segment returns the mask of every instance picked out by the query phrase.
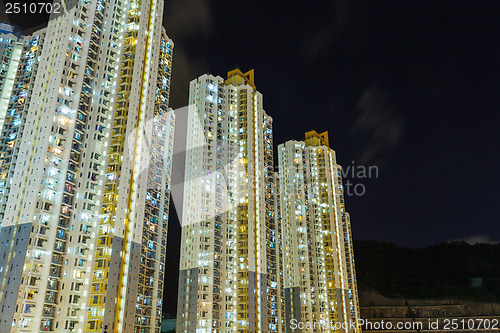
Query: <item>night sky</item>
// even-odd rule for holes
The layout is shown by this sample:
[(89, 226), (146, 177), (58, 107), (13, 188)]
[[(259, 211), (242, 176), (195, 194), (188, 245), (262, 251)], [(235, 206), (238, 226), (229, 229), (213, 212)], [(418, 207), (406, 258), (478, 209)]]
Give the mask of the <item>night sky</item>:
[[(363, 179), (346, 176), (344, 180), (364, 184), (365, 195), (346, 197), (346, 208), (350, 213), (354, 239), (390, 241), (402, 246), (419, 247), (455, 240), (492, 242), (500, 240), (499, 199), (500, 176), (497, 171), (500, 160), (500, 1), (366, 1), (352, 0), (330, 1), (275, 1), (271, 2), (174, 0), (166, 2), (164, 26), (175, 43), (171, 103), (174, 108), (185, 106), (188, 100), (189, 81), (204, 73), (224, 76), (230, 69), (255, 70), (256, 87), (263, 93), (265, 110), (273, 117), (275, 146), (289, 139), (302, 139), (306, 130), (329, 131), (331, 147), (337, 152), (337, 159), (346, 171), (347, 166), (377, 166), (379, 178)], [(172, 215), (169, 239), (169, 266), (174, 272), (177, 264), (179, 228)], [(167, 312), (175, 312), (176, 276), (170, 276), (166, 297)]]
[(187, 105), (189, 81), (205, 72), (225, 76), (227, 71), (237, 67), (244, 71), (254, 68), (257, 89), (263, 93), (265, 111), (274, 118), (274, 146), (290, 139), (302, 139), (306, 130), (329, 131), (331, 147), (337, 152), (338, 162), (345, 168), (350, 165), (378, 167), (378, 179), (351, 179), (351, 183), (363, 183), (366, 193), (362, 196), (351, 196), (346, 199), (346, 208), (351, 213), (353, 238), (389, 241), (405, 246), (415, 247), (474, 237), (487, 241), (500, 241), (499, 201), (500, 123), (500, 1), (482, 1), (274, 1), (270, 2), (174, 0), (166, 2), (164, 26), (175, 43), (171, 105), (175, 108)]
[[(168, 34), (175, 42), (171, 104), (174, 109), (185, 106), (188, 100), (189, 81), (204, 73), (225, 76), (226, 72), (235, 68), (246, 71), (254, 68), (257, 89), (263, 94), (265, 111), (274, 118), (274, 146), (290, 139), (302, 139), (306, 130), (329, 131), (330, 146), (337, 152), (337, 160), (344, 168), (377, 166), (378, 177), (362, 179), (346, 175), (344, 181), (364, 185), (365, 195), (346, 197), (346, 208), (350, 213), (354, 239), (390, 241), (402, 246), (418, 247), (454, 240), (493, 242), (500, 240), (499, 206), (500, 120), (500, 1), (373, 1), (369, 0), (311, 1), (276, 1), (262, 2), (216, 0), (166, 0), (164, 24)], [(172, 208), (169, 239), (168, 279), (166, 312), (175, 312), (176, 276), (179, 236), (179, 226)]]

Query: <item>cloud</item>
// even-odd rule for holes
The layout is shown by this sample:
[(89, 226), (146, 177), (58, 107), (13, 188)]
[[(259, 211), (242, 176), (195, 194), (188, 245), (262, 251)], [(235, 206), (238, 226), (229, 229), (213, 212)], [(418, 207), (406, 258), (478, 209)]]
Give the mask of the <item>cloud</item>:
[(186, 106), (188, 102), (189, 84), (191, 80), (204, 73), (209, 69), (209, 60), (202, 54), (197, 54), (189, 51), (190, 45), (195, 45), (201, 41), (199, 39), (208, 38), (215, 32), (215, 18), (209, 0), (173, 0), (164, 2), (166, 5), (163, 17), (163, 23), (166, 28), (168, 36), (174, 41), (173, 65), (171, 89), (171, 106), (175, 108)]
[(329, 51), (333, 50), (340, 45), (348, 45), (352, 47), (365, 41), (367, 36), (373, 33), (373, 29), (365, 27), (372, 22), (368, 18), (373, 15), (370, 11), (369, 7), (367, 3), (359, 0), (336, 0), (323, 3), (319, 12), (316, 8), (314, 15), (315, 19), (306, 27), (300, 26), (304, 29), (308, 37), (303, 41), (309, 46), (303, 49), (307, 56), (313, 59), (328, 55)]
[(0, 1), (0, 22), (2, 22), (9, 23), (10, 21), (8, 15), (5, 13), (7, 12), (6, 9), (4, 2), (5, 1)]
[(378, 154), (384, 150), (393, 147), (401, 138), (404, 128), (404, 121), (402, 117), (394, 111), (389, 102), (390, 92), (374, 86), (367, 89), (363, 92), (355, 107), (357, 116), (352, 128), (353, 132), (361, 132), (369, 137), (367, 144), (361, 155), (360, 163), (364, 163), (372, 159)]
[(341, 0), (330, 3), (324, 9), (322, 21), (315, 22), (316, 24), (306, 27), (308, 37), (305, 41), (309, 46), (303, 49), (308, 57), (314, 59), (326, 55), (334, 42), (335, 38), (339, 36), (345, 23), (346, 18), (349, 14), (349, 2), (345, 0)]
[(209, 61), (201, 54), (196, 56), (187, 54), (189, 53), (178, 43), (178, 45), (174, 39), (175, 48), (174, 46), (172, 78), (170, 104), (173, 108), (179, 108), (188, 105), (189, 89), (189, 82), (200, 75), (206, 72), (209, 67)]
[(172, 0), (170, 1), (165, 1), (166, 6), (164, 16), (164, 24), (168, 29), (168, 33), (177, 38), (182, 38), (200, 34), (206, 37), (210, 35), (214, 31), (215, 23), (215, 18), (213, 14), (208, 0)]

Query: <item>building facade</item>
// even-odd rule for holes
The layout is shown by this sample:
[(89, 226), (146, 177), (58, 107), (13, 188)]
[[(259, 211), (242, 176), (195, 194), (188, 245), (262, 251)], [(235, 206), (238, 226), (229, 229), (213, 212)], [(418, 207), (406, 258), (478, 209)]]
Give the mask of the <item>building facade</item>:
[(173, 45), (162, 28), (163, 0), (79, 0), (62, 15), (51, 17), (47, 27), (21, 39), (22, 49), (0, 138), (0, 291), (0, 332), (160, 332), (167, 227), (174, 118), (173, 112), (167, 110)]
[(15, 32), (16, 27), (4, 23), (0, 23), (0, 131), (3, 126), (3, 124), (14, 86), (14, 82), (23, 48), (22, 40), (19, 38), (19, 34)]
[(207, 74), (201, 76), (190, 83), (188, 131), (186, 150), (184, 200), (183, 206), (177, 325), (177, 332), (284, 332), (283, 312), (282, 267), (279, 258), (281, 247), (281, 232), (277, 180), (273, 165), (272, 119), (263, 109), (262, 94), (255, 89), (253, 70), (246, 73), (236, 70), (228, 73), (227, 79)]
[[(313, 131), (307, 133), (304, 141), (288, 141), (278, 146), (278, 155), (280, 178), (281, 209), (284, 255), (285, 305), (287, 328), (291, 332), (295, 322), (309, 323), (322, 322), (327, 332), (359, 332), (354, 330), (335, 327), (334, 323), (354, 323), (359, 317), (359, 311), (349, 214), (345, 210), (341, 167), (336, 163), (335, 153), (329, 146), (327, 132), (319, 134)], [(318, 329), (305, 329), (301, 332), (316, 332)]]

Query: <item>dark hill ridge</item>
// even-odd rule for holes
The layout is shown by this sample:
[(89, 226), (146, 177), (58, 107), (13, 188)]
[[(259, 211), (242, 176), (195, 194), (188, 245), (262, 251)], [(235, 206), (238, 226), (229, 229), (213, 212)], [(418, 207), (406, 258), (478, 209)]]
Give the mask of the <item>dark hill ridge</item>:
[(454, 242), (415, 249), (399, 247), (392, 243), (372, 241), (354, 241), (354, 246), (358, 287), (361, 290), (375, 290), (386, 297), (400, 297), (416, 299), (424, 299), (451, 298), (482, 302), (500, 302), (500, 244), (479, 244), (471, 245), (465, 242)]

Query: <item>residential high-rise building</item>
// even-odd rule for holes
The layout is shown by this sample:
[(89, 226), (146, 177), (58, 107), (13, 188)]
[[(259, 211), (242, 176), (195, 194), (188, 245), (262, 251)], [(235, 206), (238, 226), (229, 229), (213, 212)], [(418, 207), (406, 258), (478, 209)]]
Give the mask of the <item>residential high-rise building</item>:
[(0, 313), (0, 332), (160, 332), (163, 282), (165, 272), (166, 242), (174, 119), (173, 112), (167, 110), (173, 45), (162, 28), (163, 0), (79, 0), (66, 7), (63, 15), (53, 15), (47, 27), (21, 39), (22, 49), (0, 138)]
[[(337, 322), (341, 324), (355, 322), (359, 317), (357, 290), (349, 215), (345, 210), (341, 167), (336, 163), (335, 153), (329, 146), (327, 131), (320, 134), (313, 131), (306, 133), (305, 141), (288, 141), (278, 146), (278, 155), (280, 178), (281, 211), (284, 253), (285, 305), (287, 327), (291, 333), (291, 321), (306, 323), (322, 322), (327, 329)], [(337, 330), (343, 332), (359, 332), (348, 328)], [(316, 332), (316, 329), (304, 329), (303, 332)]]
[(255, 87), (253, 70), (246, 73), (233, 69), (225, 80), (221, 77), (205, 74), (190, 83), (188, 130), (186, 149), (184, 198), (183, 206), (177, 326), (177, 332), (284, 332), (283, 312), (282, 266), (280, 259), (281, 244), (277, 177), (273, 168), (272, 118), (264, 111), (262, 95)]
[(21, 56), (23, 45), (18, 35), (15, 31), (16, 27), (4, 23), (0, 23), (0, 131), (2, 127), (11, 97), (14, 85), (14, 81)]

